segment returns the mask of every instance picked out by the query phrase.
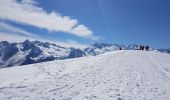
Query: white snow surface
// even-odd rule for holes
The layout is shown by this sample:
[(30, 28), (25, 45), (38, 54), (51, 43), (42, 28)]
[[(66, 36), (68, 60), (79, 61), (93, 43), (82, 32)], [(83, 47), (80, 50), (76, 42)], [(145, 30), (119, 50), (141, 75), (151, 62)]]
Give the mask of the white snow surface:
[(127, 51), (121, 50), (119, 51), (115, 51), (96, 56), (91, 56), (72, 59), (63, 60), (47, 62), (43, 63), (5, 68), (0, 69), (0, 100), (170, 100), (170, 55), (168, 54), (161, 53), (149, 51), (139, 51), (131, 50)]

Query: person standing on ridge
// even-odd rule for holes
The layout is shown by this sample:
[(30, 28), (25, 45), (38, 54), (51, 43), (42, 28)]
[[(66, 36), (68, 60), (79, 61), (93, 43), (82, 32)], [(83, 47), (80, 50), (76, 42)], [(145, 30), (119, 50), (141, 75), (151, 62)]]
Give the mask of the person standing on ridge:
[(149, 46), (147, 44), (146, 49), (146, 51), (149, 51)]

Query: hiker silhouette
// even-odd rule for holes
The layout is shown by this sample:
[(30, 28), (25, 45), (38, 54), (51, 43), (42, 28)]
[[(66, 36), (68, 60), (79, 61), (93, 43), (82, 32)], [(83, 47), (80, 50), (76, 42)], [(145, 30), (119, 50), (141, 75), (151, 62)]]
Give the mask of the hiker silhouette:
[(140, 45), (140, 50), (144, 50), (144, 46), (142, 45)]
[(148, 45), (145, 47), (147, 52), (149, 50), (149, 46)]

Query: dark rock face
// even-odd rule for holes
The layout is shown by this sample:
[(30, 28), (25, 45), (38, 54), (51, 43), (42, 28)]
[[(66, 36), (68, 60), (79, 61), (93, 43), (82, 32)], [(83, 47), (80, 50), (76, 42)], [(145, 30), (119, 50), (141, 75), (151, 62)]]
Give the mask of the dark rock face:
[(68, 57), (69, 58), (75, 58), (84, 56), (85, 54), (82, 50), (73, 48), (71, 48), (71, 51)]
[(46, 48), (49, 48), (50, 44), (49, 42), (42, 42), (38, 41), (34, 41), (31, 43), (38, 45), (38, 46), (42, 46)]
[(30, 64), (43, 62), (50, 61), (52, 61), (56, 59), (52, 56), (47, 57), (38, 59), (39, 60), (35, 60), (31, 59), (32, 58), (28, 55), (27, 54), (26, 59), (21, 65), (25, 65)]
[(86, 52), (88, 54), (93, 55), (97, 55), (94, 48), (87, 48), (83, 51)]
[(28, 56), (31, 57), (36, 58), (34, 57), (38, 57), (42, 52), (43, 51), (39, 48), (35, 46), (35, 47), (32, 48)]
[(1, 43), (0, 41), (0, 46), (1, 48), (10, 44), (6, 41), (2, 41)]
[(23, 48), (22, 51), (26, 51), (30, 49), (35, 47), (35, 45), (31, 42), (29, 40), (25, 40), (22, 44), (23, 44)]
[(48, 42), (44, 42), (46, 43), (42, 44), (43, 47), (49, 48), (49, 44), (50, 45)]
[(18, 52), (18, 48), (16, 47), (16, 43), (11, 43), (13, 44), (9, 44), (5, 46), (5, 47), (1, 49), (1, 53), (0, 53), (2, 57), (3, 54), (2, 60), (5, 61), (7, 60)]

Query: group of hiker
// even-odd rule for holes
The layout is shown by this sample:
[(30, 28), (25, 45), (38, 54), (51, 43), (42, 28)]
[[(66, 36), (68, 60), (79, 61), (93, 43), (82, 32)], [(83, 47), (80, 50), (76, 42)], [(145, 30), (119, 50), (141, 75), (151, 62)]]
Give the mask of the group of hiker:
[(144, 50), (148, 51), (149, 50), (149, 46), (148, 45), (146, 46), (142, 45), (141, 44), (137, 50)]
[[(144, 50), (149, 51), (149, 46), (147, 45), (148, 46), (140, 45), (136, 47), (138, 48), (134, 50)], [(122, 50), (121, 46), (120, 48), (119, 46), (119, 50)]]

